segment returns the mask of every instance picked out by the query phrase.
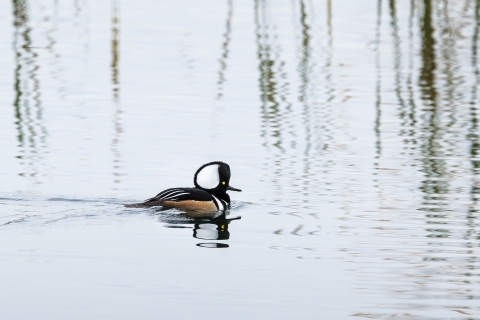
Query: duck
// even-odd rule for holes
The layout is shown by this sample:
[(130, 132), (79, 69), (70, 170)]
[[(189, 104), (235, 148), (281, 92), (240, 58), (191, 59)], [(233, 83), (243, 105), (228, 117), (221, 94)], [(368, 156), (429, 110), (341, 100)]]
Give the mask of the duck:
[(125, 207), (132, 208), (146, 208), (160, 206), (164, 209), (178, 209), (184, 211), (189, 211), (205, 213), (212, 213), (220, 211), (225, 211), (230, 208), (230, 197), (227, 191), (234, 191), (241, 192), (242, 190), (230, 186), (230, 182), (231, 172), (230, 167), (227, 163), (220, 161), (214, 161), (203, 165), (195, 172), (193, 181), (195, 187), (179, 188), (170, 188), (162, 191), (155, 196), (140, 203), (126, 204)]

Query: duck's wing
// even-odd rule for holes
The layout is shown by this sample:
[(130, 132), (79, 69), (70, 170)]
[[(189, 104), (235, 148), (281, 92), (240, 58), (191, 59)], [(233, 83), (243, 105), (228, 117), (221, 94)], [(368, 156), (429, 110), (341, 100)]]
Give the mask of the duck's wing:
[(212, 201), (213, 199), (211, 194), (203, 190), (196, 188), (171, 188), (163, 191), (158, 194), (154, 197), (148, 199), (141, 203), (135, 204), (129, 204), (124, 206), (128, 207), (141, 208), (147, 207), (158, 206), (162, 206), (165, 201), (173, 201), (177, 202), (184, 201)]
[(163, 191), (156, 195), (156, 196), (146, 200), (144, 201), (146, 202), (164, 200), (178, 201), (191, 199), (192, 193), (192, 188), (171, 188)]

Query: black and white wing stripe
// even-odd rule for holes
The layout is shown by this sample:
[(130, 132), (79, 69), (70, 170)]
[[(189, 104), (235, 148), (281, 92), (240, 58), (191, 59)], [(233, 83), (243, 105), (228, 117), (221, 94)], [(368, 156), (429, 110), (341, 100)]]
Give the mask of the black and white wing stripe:
[(219, 199), (213, 195), (211, 195), (216, 206), (218, 210), (224, 211), (228, 208), (228, 204), (223, 200), (221, 199)]
[(187, 200), (190, 199), (190, 193), (188, 189), (186, 188), (170, 188), (172, 189), (167, 189), (161, 192), (154, 197), (151, 198), (146, 200), (145, 202), (170, 200), (173, 201)]

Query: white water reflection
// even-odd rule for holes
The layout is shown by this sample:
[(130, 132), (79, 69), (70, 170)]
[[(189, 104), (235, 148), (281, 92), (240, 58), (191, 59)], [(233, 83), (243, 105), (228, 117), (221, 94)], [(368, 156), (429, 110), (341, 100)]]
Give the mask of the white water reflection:
[[(215, 311), (236, 318), (254, 317), (344, 319), (352, 316), (368, 318), (474, 319), (480, 317), (478, 192), (479, 143), (478, 118), (480, 73), (478, 60), (480, 8), (479, 1), (288, 1), (212, 1), (200, 4), (185, 0), (165, 3), (117, 0), (108, 3), (83, 1), (60, 2), (17, 0), (0, 5), (1, 43), (13, 50), (0, 58), (1, 113), (0, 194), (0, 256), (4, 269), (2, 283), (10, 295), (3, 299), (2, 309), (10, 318), (45, 317), (106, 317), (157, 318), (159, 313), (169, 318), (203, 317)], [(245, 191), (233, 194), (234, 208), (218, 221), (196, 220), (173, 211), (125, 209), (121, 204), (142, 200), (166, 188), (190, 186), (197, 166), (212, 160), (226, 161), (232, 168), (232, 183)], [(20, 300), (36, 304), (34, 309), (19, 308)]]

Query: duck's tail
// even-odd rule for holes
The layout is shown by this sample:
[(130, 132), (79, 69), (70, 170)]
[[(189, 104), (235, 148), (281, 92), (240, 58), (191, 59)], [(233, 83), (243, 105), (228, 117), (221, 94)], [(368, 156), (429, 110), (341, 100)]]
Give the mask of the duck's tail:
[(162, 199), (152, 198), (140, 203), (128, 204), (124, 205), (125, 207), (132, 208), (148, 208), (156, 206), (162, 206), (164, 200)]
[(131, 208), (147, 208), (151, 207), (151, 205), (144, 203), (136, 203), (132, 204), (125, 204), (124, 207)]

